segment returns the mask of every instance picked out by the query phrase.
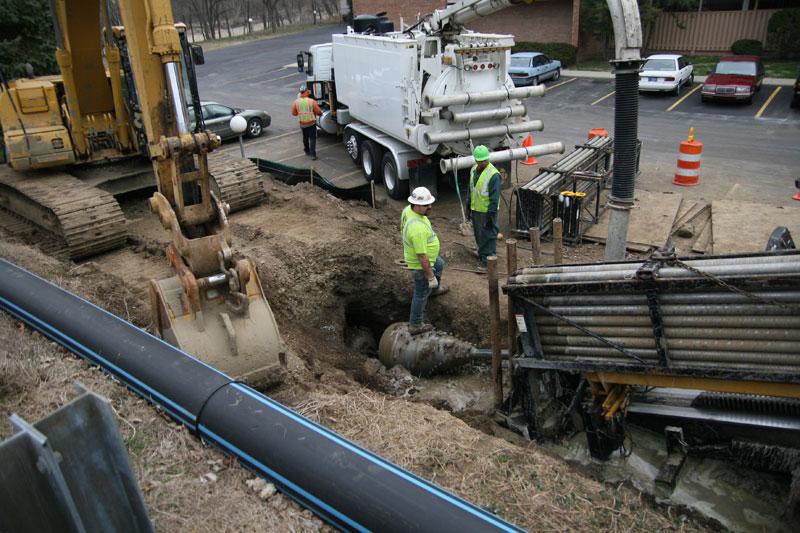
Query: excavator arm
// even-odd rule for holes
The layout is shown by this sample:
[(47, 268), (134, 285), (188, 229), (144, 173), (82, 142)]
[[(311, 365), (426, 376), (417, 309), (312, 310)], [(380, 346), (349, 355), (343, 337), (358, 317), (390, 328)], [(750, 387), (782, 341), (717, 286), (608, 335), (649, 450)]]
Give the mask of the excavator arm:
[(160, 336), (188, 353), (237, 378), (257, 386), (279, 379), (285, 360), (284, 350), (272, 312), (264, 296), (254, 262), (249, 258), (236, 259), (231, 246), (232, 238), (227, 219), (230, 207), (213, 194), (207, 154), (220, 144), (220, 139), (209, 131), (192, 131), (187, 103), (192, 93), (186, 62), (192, 62), (184, 53), (168, 0), (118, 0), (127, 52), (147, 143), (147, 153), (153, 164), (158, 190), (150, 200), (151, 208), (172, 238), (166, 253), (176, 275), (164, 280), (150, 280), (150, 295), (154, 324)]

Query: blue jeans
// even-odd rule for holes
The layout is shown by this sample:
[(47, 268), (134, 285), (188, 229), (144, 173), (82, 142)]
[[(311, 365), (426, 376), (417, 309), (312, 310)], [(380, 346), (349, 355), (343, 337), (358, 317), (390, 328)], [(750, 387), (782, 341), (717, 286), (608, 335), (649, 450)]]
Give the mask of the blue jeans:
[(305, 127), (301, 127), (303, 138), (304, 152), (312, 156), (316, 156), (316, 123)]
[[(414, 284), (414, 291), (411, 304), (409, 323), (410, 326), (422, 325), (424, 310), (431, 290), (428, 286), (428, 281), (422, 269), (410, 270)], [(440, 280), (442, 275), (445, 262), (441, 257), (438, 256), (432, 267), (435, 277)]]

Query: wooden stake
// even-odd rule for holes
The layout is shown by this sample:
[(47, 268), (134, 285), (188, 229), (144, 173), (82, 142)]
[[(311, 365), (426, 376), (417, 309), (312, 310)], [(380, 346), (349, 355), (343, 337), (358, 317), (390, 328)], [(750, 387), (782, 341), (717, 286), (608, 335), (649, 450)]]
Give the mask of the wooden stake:
[(540, 255), (540, 244), (539, 227), (530, 227), (530, 233), (531, 249), (533, 265), (539, 265), (541, 260)]
[[(512, 358), (516, 352), (516, 326), (514, 309), (511, 295), (507, 296), (508, 346), (508, 352), (509, 356), (508, 369), (508, 384), (513, 383), (513, 369)], [(506, 241), (507, 255), (507, 272), (512, 273), (516, 271), (517, 267), (517, 241), (514, 239), (509, 239)]]
[(554, 254), (554, 264), (561, 264), (563, 261), (563, 223), (561, 218), (555, 218), (553, 221), (553, 232)]
[(492, 377), (494, 385), (494, 407), (499, 409), (502, 405), (503, 397), (502, 378), (501, 369), (502, 359), (500, 341), (499, 295), (498, 286), (497, 263), (497, 256), (489, 256), (487, 259), (487, 267), (489, 283), (489, 292), (492, 356)]

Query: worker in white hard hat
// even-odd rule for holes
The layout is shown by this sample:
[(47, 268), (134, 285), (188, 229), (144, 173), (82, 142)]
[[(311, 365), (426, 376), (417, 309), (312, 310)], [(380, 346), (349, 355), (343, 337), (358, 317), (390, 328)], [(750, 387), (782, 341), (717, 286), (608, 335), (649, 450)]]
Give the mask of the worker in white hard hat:
[(401, 226), (405, 261), (412, 275), (414, 290), (411, 305), (408, 331), (413, 336), (433, 329), (432, 325), (423, 323), (424, 310), (429, 296), (436, 296), (446, 293), (449, 289), (441, 284), (441, 278), (445, 263), (439, 255), (439, 241), (427, 216), (436, 199), (426, 187), (416, 187), (408, 198), (409, 205), (404, 210), (401, 217)]
[(317, 126), (316, 117), (322, 115), (322, 111), (316, 101), (310, 97), (310, 92), (305, 83), (300, 88), (300, 97), (295, 100), (292, 106), (291, 111), (292, 115), (297, 117), (303, 136), (304, 151), (306, 155), (310, 155), (312, 160), (316, 160), (316, 128)]

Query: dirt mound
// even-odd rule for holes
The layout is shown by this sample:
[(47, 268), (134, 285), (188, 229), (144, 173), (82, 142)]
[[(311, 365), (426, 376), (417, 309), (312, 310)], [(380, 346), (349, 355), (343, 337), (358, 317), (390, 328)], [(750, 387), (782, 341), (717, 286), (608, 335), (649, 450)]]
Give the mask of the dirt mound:
[[(580, 474), (538, 450), (533, 443), (518, 445), (488, 433), (502, 434), (485, 411), (460, 414), (470, 425), (448, 412), (414, 399), (414, 378), (399, 370), (385, 369), (363, 353), (390, 323), (407, 320), (411, 291), (410, 277), (394, 263), (401, 255), (398, 203), (375, 210), (361, 202), (339, 200), (309, 185), (288, 186), (265, 179), (268, 198), (263, 205), (232, 215), (236, 251), (253, 257), (288, 351), (288, 377), (280, 387), (267, 392), (271, 397), (431, 481), (529, 530), (689, 531), (706, 529), (672, 509), (659, 507), (626, 486), (607, 487)], [(0, 439), (12, 435), (8, 417), (14, 411), (32, 422), (73, 399), (75, 380), (110, 399), (152, 522), (158, 531), (325, 531), (331, 528), (232, 461), (204, 444), (123, 386), (5, 314), (0, 314), (0, 334), (5, 341), (0, 349)], [(152, 329), (146, 285), (140, 278), (163, 269), (165, 260), (154, 253), (166, 238), (153, 217), (144, 216), (139, 199), (123, 205), (133, 237), (128, 248), (78, 265), (48, 257), (6, 235), (0, 238), (1, 256), (145, 329)], [(487, 348), (489, 335), (486, 278), (471, 271), (476, 261), (468, 249), (453, 242), (471, 242), (458, 232), (457, 205), (437, 206), (433, 224), (441, 239), (450, 293), (429, 303), (426, 317), (439, 328)]]

